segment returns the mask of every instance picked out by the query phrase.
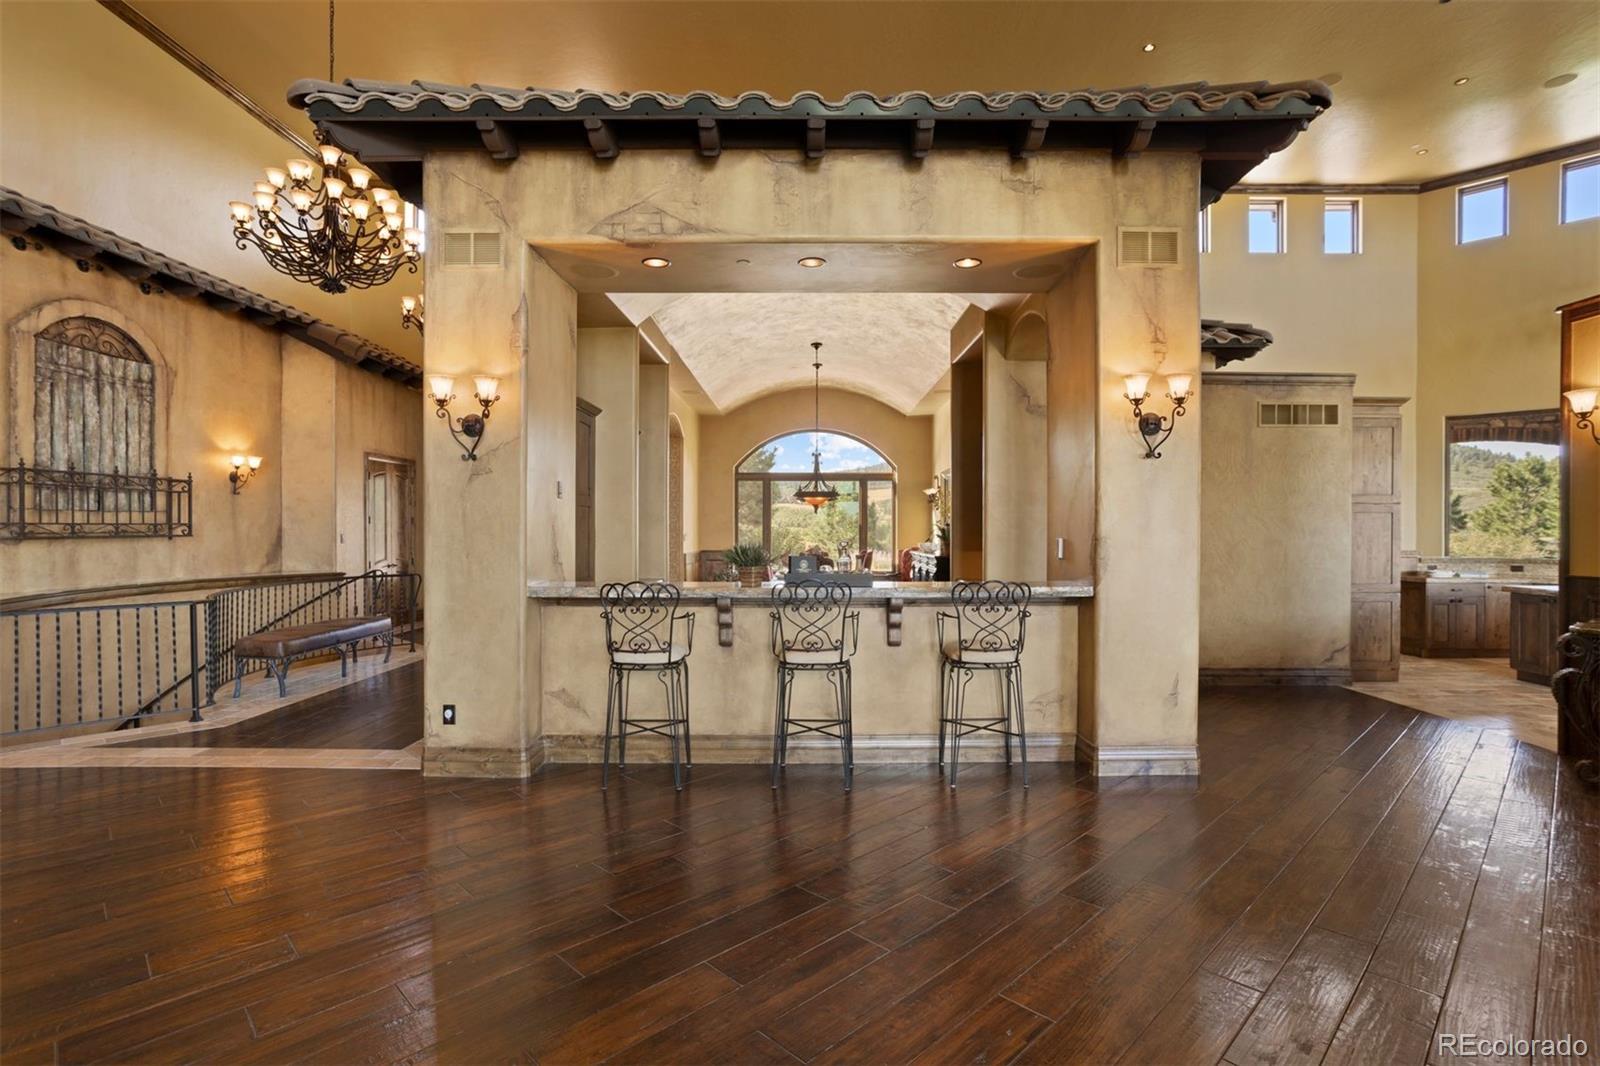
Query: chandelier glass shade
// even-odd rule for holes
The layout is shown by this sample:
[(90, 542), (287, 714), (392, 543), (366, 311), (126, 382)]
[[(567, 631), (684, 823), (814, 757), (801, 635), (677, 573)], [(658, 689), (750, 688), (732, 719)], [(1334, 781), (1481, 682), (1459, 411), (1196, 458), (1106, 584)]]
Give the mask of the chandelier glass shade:
[(814, 353), (814, 436), (813, 471), (811, 479), (801, 485), (794, 494), (794, 498), (811, 507), (815, 513), (822, 508), (835, 502), (839, 495), (838, 490), (823, 478), (820, 467), (820, 342), (811, 342)]
[(321, 143), (315, 159), (289, 159), (284, 167), (266, 167), (265, 180), (256, 182), (251, 202), (233, 201), (229, 205), (237, 248), (254, 245), (275, 270), (332, 294), (389, 282), (402, 266), (414, 274), (425, 243), (420, 212), (378, 181), (374, 173), (335, 145)]

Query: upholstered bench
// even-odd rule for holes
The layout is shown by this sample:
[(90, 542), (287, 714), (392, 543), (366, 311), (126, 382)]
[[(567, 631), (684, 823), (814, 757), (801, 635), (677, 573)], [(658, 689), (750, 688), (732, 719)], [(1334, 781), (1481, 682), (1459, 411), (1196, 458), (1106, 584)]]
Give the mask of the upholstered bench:
[(234, 698), (241, 696), (245, 662), (249, 660), (263, 660), (269, 675), (277, 679), (280, 698), (286, 695), (286, 675), (290, 661), (319, 651), (334, 650), (340, 657), (342, 677), (347, 676), (348, 666), (345, 649), (348, 644), (351, 659), (356, 658), (359, 642), (371, 638), (379, 638), (385, 646), (384, 662), (389, 661), (394, 643), (393, 624), (389, 616), (345, 618), (273, 629), (246, 636), (236, 643), (233, 650), (236, 678)]

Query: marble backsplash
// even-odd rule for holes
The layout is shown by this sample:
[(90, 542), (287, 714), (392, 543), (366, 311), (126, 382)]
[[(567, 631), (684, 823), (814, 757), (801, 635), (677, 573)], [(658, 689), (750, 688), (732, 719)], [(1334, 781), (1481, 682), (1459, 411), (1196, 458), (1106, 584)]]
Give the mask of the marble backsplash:
[(1533, 558), (1485, 558), (1458, 556), (1438, 557), (1425, 557), (1415, 553), (1401, 552), (1401, 570), (1405, 573), (1425, 571), (1457, 572), (1468, 575), (1481, 575), (1492, 579), (1536, 583), (1551, 583), (1558, 580), (1558, 561), (1553, 559)]

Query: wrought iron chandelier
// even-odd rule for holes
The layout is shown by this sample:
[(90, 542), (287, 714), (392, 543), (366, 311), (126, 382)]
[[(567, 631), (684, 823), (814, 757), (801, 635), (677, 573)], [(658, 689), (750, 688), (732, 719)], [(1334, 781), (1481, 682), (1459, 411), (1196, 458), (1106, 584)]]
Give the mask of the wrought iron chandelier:
[(794, 494), (794, 498), (812, 507), (814, 512), (836, 501), (840, 493), (822, 477), (820, 466), (820, 354), (821, 342), (811, 342), (814, 353), (814, 442), (812, 478), (803, 484)]
[[(316, 160), (294, 157), (283, 167), (266, 167), (264, 181), (256, 181), (251, 202), (233, 201), (229, 204), (237, 248), (254, 245), (275, 270), (331, 293), (385, 284), (404, 266), (414, 274), (425, 241), (418, 213), (353, 155), (328, 142), (319, 130)], [(334, 79), (334, 4), (329, 0), (329, 81)]]

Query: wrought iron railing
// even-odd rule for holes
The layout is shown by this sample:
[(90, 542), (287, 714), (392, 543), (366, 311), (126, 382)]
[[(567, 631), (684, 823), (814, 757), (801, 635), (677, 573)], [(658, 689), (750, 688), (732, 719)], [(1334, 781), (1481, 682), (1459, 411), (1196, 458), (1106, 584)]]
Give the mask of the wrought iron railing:
[(15, 538), (140, 537), (184, 537), (193, 535), (192, 476), (181, 479), (148, 474), (105, 473), (32, 467), (20, 461), (15, 466), (0, 468), (0, 536)]
[(122, 604), (0, 610), (0, 733), (20, 733), (101, 723), (129, 725), (155, 714), (186, 711), (198, 722), (202, 708), (213, 703), (216, 690), (234, 679), (233, 647), (239, 638), (268, 629), (355, 616), (387, 615), (393, 620), (396, 637), (416, 646), (420, 574), (372, 572), (349, 577), (297, 580), (227, 589), (201, 599)]

